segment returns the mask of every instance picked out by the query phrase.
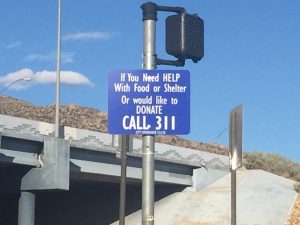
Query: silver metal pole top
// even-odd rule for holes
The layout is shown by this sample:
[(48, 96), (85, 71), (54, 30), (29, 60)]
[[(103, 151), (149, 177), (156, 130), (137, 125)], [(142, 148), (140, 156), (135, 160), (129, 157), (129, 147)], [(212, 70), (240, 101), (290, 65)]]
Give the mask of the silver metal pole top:
[(156, 21), (154, 20), (145, 20), (144, 23), (144, 42), (143, 61), (143, 68), (151, 70), (156, 68), (156, 56), (155, 52), (156, 46), (155, 47), (156, 28)]

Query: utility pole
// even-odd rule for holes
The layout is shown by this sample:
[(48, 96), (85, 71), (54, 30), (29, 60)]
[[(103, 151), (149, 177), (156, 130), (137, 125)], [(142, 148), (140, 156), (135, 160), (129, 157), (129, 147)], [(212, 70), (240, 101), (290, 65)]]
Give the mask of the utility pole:
[(56, 77), (56, 100), (55, 119), (55, 137), (58, 138), (60, 137), (59, 130), (59, 119), (60, 101), (60, 61), (61, 43), (61, 0), (58, 0), (58, 25), (57, 30), (58, 28), (57, 37), (57, 58)]
[[(143, 69), (150, 70), (156, 69), (156, 65), (168, 65), (181, 67), (184, 66), (186, 59), (192, 59), (195, 64), (203, 57), (204, 51), (204, 39), (203, 30), (204, 32), (203, 20), (195, 14), (193, 15), (186, 13), (185, 9), (181, 7), (160, 6), (152, 2), (147, 2), (142, 5), (143, 15), (144, 39), (143, 44)], [(155, 147), (155, 135), (143, 135), (142, 141), (143, 143), (142, 152), (143, 156), (142, 181), (142, 225), (154, 225), (154, 173), (155, 163), (154, 159)], [(166, 18), (166, 50), (168, 54), (175, 56), (178, 60), (166, 60), (157, 58), (156, 51), (156, 29), (157, 11), (177, 13)], [(175, 132), (185, 134), (189, 132), (189, 126), (187, 132), (185, 130)]]
[[(143, 135), (142, 140), (143, 143), (142, 148), (143, 161), (142, 168), (142, 225), (154, 225), (154, 170), (155, 136), (153, 135)], [(151, 70), (156, 68), (156, 25), (157, 17), (156, 4), (148, 2), (142, 5), (141, 7), (143, 11), (143, 28), (144, 32), (143, 49), (143, 69)]]

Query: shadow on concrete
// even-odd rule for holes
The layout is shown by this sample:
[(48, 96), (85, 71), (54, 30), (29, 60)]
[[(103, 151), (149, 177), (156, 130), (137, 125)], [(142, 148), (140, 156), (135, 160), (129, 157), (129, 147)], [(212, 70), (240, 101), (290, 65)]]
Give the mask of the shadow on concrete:
[[(35, 225), (101, 225), (106, 225), (118, 220), (119, 200), (119, 183), (92, 182), (88, 181), (72, 181), (70, 185), (70, 191), (46, 191), (36, 193), (36, 210)], [(19, 193), (18, 192), (11, 194), (0, 194), (0, 225), (17, 225), (18, 203)], [(127, 215), (141, 208), (141, 183), (133, 183), (127, 185), (127, 200), (126, 213)], [(180, 191), (184, 189), (184, 186), (160, 184), (155, 186), (155, 200), (157, 201), (166, 196), (170, 195), (171, 193)]]

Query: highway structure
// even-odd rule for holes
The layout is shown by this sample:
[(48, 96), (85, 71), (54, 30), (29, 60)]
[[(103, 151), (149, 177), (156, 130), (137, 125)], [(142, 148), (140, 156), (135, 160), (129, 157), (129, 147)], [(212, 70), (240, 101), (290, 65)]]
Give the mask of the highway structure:
[[(56, 139), (54, 124), (20, 118), (0, 114), (0, 198), (2, 203), (12, 205), (12, 209), (17, 209), (18, 225), (49, 224), (46, 220), (34, 218), (39, 214), (44, 215), (37, 207), (42, 204), (48, 212), (46, 204), (39, 203), (40, 196), (60, 196), (67, 191), (71, 192), (74, 185), (84, 193), (92, 185), (98, 185), (99, 189), (107, 185), (120, 183), (120, 149), (118, 145), (118, 135), (114, 135), (70, 127), (61, 127), (60, 137)], [(180, 188), (190, 187), (199, 190), (229, 172), (228, 157), (207, 152), (169, 145), (157, 143), (155, 155), (155, 184), (158, 191), (161, 186), (165, 190), (170, 190), (174, 187)], [(127, 180), (129, 185), (140, 187), (142, 176), (142, 140), (134, 137), (132, 147), (127, 154)], [(9, 222), (9, 218), (14, 218), (15, 212), (9, 213), (0, 220), (0, 224)], [(16, 196), (13, 203), (6, 198), (9, 194)], [(5, 205), (0, 205), (2, 213), (9, 210)], [(104, 221), (112, 222), (117, 219), (113, 216)], [(116, 211), (119, 209), (110, 209)], [(127, 208), (135, 208), (130, 206)]]

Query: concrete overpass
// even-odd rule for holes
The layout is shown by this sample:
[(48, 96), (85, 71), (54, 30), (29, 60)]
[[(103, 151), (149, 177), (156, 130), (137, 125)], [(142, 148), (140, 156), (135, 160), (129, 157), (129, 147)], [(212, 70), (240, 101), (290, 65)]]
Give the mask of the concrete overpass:
[[(28, 221), (32, 224), (42, 225), (47, 224), (57, 224), (100, 224), (108, 224), (117, 219), (118, 211), (118, 185), (120, 173), (120, 165), (118, 141), (119, 136), (68, 127), (63, 127), (64, 138), (54, 138), (54, 125), (47, 123), (8, 116), (0, 114), (0, 177), (1, 187), (0, 212), (7, 212), (0, 217), (0, 224), (25, 224), (21, 221)], [(155, 192), (157, 200), (175, 191), (181, 190), (189, 185), (196, 190), (200, 189), (227, 173), (228, 169), (228, 157), (205, 152), (157, 143), (155, 157), (155, 177), (156, 187)], [(129, 185), (128, 196), (133, 195), (127, 210), (127, 214), (141, 207), (140, 199), (142, 168), (141, 140), (134, 138), (132, 150), (127, 154), (127, 176)], [(89, 209), (87, 213), (78, 213), (83, 216), (90, 215), (90, 219), (79, 222), (78, 216), (73, 216), (78, 208), (82, 207), (81, 202), (85, 203), (85, 208)], [(92, 204), (93, 196), (100, 201), (107, 198), (104, 205)], [(55, 214), (65, 216), (59, 217), (50, 217), (51, 211)], [(105, 212), (97, 216), (97, 207)], [(86, 196), (81, 201), (77, 200), (80, 195)], [(70, 209), (59, 209), (60, 205)], [(103, 194), (100, 196), (97, 189)], [(107, 205), (112, 208), (107, 210)], [(203, 166), (206, 165), (207, 171)], [(66, 216), (69, 212), (70, 216)]]

